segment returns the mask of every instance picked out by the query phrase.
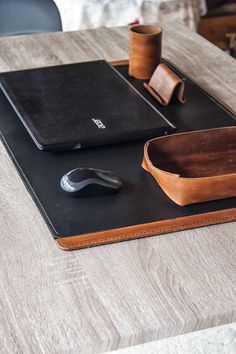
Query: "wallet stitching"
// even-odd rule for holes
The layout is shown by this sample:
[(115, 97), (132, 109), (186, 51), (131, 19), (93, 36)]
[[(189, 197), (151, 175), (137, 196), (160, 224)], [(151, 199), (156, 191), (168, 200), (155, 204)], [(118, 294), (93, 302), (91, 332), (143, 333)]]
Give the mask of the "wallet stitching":
[[(188, 227), (203, 226), (207, 224), (205, 223), (217, 222), (221, 222), (229, 220), (233, 221), (236, 216), (236, 215), (233, 215), (229, 217), (208, 219), (204, 221), (204, 223), (200, 222), (192, 223), (187, 223), (180, 225), (177, 227), (170, 227), (172, 228), (167, 227), (157, 228), (149, 231), (130, 233), (125, 234), (117, 236), (112, 236), (114, 237), (100, 239), (97, 243), (93, 241), (87, 241), (75, 243), (74, 242), (73, 247), (80, 246), (84, 246), (92, 244), (100, 244), (104, 242), (107, 242), (115, 240), (119, 240), (130, 237), (150, 235), (157, 233), (155, 232), (170, 231), (181, 231), (180, 227), (183, 228)], [(60, 241), (61, 245), (66, 247), (67, 243), (64, 242), (66, 241)]]

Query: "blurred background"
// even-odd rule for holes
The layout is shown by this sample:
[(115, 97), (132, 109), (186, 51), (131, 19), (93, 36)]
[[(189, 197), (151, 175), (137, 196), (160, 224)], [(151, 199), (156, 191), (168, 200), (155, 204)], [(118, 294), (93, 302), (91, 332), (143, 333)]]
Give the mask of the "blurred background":
[(236, 31), (236, 0), (65, 0), (54, 0), (60, 12), (64, 31), (72, 31), (80, 29), (87, 29), (105, 26), (105, 27), (126, 25), (138, 23), (150, 23), (163, 20), (168, 21), (178, 21), (183, 23), (191, 29), (197, 31), (203, 36), (224, 50), (227, 50), (231, 55), (235, 56)]
[(0, 36), (56, 31), (72, 31), (102, 27), (106, 27), (141, 24), (154, 23), (161, 21), (178, 21), (182, 23), (192, 30), (196, 31), (211, 42), (235, 57), (236, 37), (236, 0), (0, 0)]

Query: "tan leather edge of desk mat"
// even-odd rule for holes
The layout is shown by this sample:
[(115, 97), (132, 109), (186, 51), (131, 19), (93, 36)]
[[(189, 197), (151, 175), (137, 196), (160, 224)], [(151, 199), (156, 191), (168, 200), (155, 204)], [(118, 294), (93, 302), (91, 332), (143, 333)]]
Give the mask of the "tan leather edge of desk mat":
[[(168, 233), (199, 227), (228, 222), (236, 220), (236, 208), (224, 210), (195, 215), (160, 221), (137, 225), (87, 234), (75, 236), (71, 236), (60, 238), (55, 241), (60, 248), (68, 251), (112, 243), (116, 242), (125, 241)], [(114, 66), (127, 65), (129, 61), (127, 60), (121, 60), (119, 61), (113, 61), (109, 63)]]
[(61, 249), (66, 250), (72, 250), (111, 243), (115, 242), (124, 241), (167, 233), (198, 227), (228, 222), (236, 220), (236, 208), (233, 209), (223, 210), (196, 215), (189, 216), (168, 220), (154, 222), (126, 227), (111, 230), (107, 230), (103, 232), (91, 233), (78, 236), (66, 237), (57, 239), (56, 242)]

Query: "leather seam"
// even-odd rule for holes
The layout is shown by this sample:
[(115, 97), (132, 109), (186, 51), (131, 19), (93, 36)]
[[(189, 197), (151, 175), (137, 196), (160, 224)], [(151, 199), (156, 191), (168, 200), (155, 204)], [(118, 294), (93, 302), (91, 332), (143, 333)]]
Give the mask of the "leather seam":
[[(87, 241), (75, 243), (72, 247), (80, 246), (84, 246), (94, 244), (98, 244), (96, 245), (103, 243), (116, 240), (128, 239), (130, 237), (147, 236), (155, 234), (157, 232), (164, 232), (181, 231), (181, 228), (189, 227), (202, 226), (206, 225), (208, 223), (217, 222), (232, 221), (236, 218), (236, 214), (229, 217), (218, 218), (208, 219), (203, 222), (187, 223), (174, 227), (168, 227), (156, 228), (152, 230), (149, 231), (128, 233), (107, 238), (100, 239), (99, 241)], [(61, 239), (60, 240), (60, 245), (66, 247), (67, 243)]]

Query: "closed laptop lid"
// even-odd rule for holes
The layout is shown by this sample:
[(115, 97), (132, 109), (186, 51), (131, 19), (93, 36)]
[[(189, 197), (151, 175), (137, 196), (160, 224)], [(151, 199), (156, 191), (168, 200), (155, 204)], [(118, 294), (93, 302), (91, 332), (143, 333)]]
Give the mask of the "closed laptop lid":
[(0, 75), (0, 80), (2, 88), (20, 118), (33, 139), (40, 149), (71, 149), (102, 145), (149, 138), (173, 132), (174, 127), (149, 103), (110, 65), (105, 60), (73, 64), (5, 73)]

